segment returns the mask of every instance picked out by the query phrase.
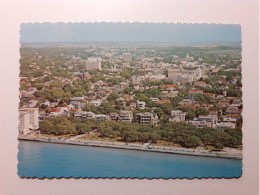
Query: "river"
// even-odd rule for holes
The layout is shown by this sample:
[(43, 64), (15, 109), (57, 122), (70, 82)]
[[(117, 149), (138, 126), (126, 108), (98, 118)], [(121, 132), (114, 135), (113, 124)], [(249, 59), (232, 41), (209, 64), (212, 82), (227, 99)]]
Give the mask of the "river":
[(21, 177), (36, 177), (40, 178), (47, 177), (49, 178), (54, 177), (58, 178), (61, 177), (80, 177), (97, 178), (102, 177), (129, 178), (127, 177), (136, 178), (206, 178), (210, 177), (219, 178), (223, 177), (228, 178), (239, 178), (242, 174), (242, 160), (216, 158), (195, 156), (172, 154), (126, 150), (122, 149), (114, 149), (97, 147), (81, 146), (67, 145), (27, 141), (19, 141), (18, 166), (18, 175)]

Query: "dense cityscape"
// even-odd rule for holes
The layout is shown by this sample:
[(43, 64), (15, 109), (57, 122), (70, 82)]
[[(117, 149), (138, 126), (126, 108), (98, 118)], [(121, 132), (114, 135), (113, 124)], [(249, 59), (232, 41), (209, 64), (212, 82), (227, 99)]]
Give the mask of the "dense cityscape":
[(242, 97), (241, 70), (241, 44), (218, 44), (174, 45), (163, 43), (116, 43), (54, 44), (26, 44), (21, 46), (20, 72), (19, 135), (31, 134), (38, 136), (65, 139), (77, 138), (83, 140), (94, 140), (116, 142), (134, 143), (176, 147), (195, 148), (200, 147), (207, 150), (222, 150), (226, 148), (242, 149), (242, 112), (243, 108)]

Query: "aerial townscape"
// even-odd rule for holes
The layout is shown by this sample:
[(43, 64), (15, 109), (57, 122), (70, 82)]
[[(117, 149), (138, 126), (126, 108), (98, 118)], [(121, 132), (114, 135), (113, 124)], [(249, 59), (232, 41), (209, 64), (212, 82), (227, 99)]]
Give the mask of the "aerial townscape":
[(243, 108), (242, 97), (241, 68), (241, 44), (215, 44), (211, 43), (205, 44), (184, 45), (161, 43), (92, 43), (78, 43), (22, 44), (20, 51), (20, 93), (19, 116), (19, 138), (32, 137), (60, 140), (98, 141), (103, 142), (158, 146), (177, 148), (186, 148), (200, 149), (208, 151), (242, 151), (242, 112)]

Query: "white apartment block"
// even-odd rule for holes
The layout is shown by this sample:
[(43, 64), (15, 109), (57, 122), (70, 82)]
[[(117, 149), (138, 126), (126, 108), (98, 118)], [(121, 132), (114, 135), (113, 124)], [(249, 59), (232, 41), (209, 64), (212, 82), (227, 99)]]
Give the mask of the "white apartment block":
[(19, 124), (18, 126), (19, 134), (27, 134), (29, 131), (29, 113), (25, 111), (19, 111)]
[(39, 128), (39, 112), (38, 108), (21, 108), (23, 109), (19, 109), (19, 133), (21, 134), (25, 134), (30, 130), (35, 130)]

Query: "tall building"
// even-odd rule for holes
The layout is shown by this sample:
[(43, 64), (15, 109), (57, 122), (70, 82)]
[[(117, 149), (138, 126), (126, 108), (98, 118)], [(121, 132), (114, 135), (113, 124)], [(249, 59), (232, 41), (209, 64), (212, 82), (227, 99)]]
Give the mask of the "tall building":
[(102, 70), (101, 64), (102, 60), (101, 58), (90, 57), (86, 62), (86, 69), (89, 70)]
[(130, 53), (123, 53), (122, 57), (123, 61), (128, 62), (132, 62), (132, 54)]
[(27, 134), (29, 131), (29, 113), (26, 111), (19, 111), (19, 124), (18, 126), (19, 134)]
[(19, 127), (18, 125), (19, 132), (20, 134), (24, 134), (28, 133), (29, 130), (35, 130), (39, 128), (39, 112), (38, 108), (22, 108), (20, 109), (19, 110)]

